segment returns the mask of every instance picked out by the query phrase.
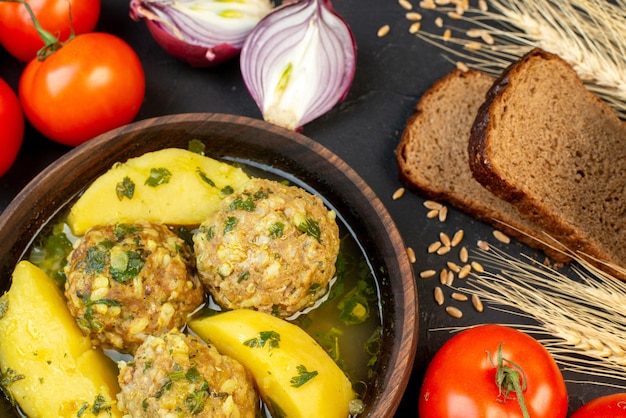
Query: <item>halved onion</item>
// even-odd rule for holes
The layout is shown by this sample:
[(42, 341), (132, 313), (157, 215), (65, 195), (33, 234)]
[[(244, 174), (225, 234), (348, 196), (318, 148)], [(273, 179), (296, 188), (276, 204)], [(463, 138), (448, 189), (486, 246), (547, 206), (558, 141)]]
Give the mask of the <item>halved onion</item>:
[(171, 55), (196, 67), (215, 66), (238, 55), (246, 38), (259, 21), (274, 8), (270, 0), (130, 0), (130, 16), (137, 21), (144, 19), (150, 32), (158, 44)]
[(287, 4), (275, 9), (262, 20), (248, 36), (241, 51), (240, 64), (244, 82), (261, 111), (266, 121), (292, 129), (296, 129), (324, 114), (345, 98), (351, 86), (356, 66), (356, 45), (351, 29), (344, 19), (334, 10), (329, 0), (303, 0), (296, 3)]

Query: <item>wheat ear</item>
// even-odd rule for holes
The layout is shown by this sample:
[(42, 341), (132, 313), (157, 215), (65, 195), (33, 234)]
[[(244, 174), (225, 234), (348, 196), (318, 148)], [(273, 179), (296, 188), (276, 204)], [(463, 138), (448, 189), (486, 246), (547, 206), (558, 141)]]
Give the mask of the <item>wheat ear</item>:
[[(456, 35), (437, 35), (422, 31), (415, 33), (418, 38), (433, 44), (465, 61), (467, 65), (495, 76), (499, 75), (503, 69), (533, 48), (538, 47), (560, 56), (572, 66), (589, 89), (613, 107), (620, 117), (626, 118), (626, 1), (619, 0), (614, 3), (603, 0), (571, 0), (567, 1), (551, 0), (520, 1), (515, 0), (491, 0), (488, 7), (469, 7), (460, 15), (453, 6), (436, 8), (449, 17), (453, 16), (448, 27)], [(453, 26), (455, 20), (463, 21), (465, 25), (474, 26), (469, 30)]]
[(625, 383), (616, 387), (626, 387), (626, 289), (622, 281), (599, 270), (582, 258), (576, 258), (578, 264), (572, 270), (576, 276), (577, 281), (552, 267), (537, 262), (526, 255), (516, 258), (496, 248), (490, 248), (489, 251), (479, 251), (474, 256), (485, 268), (485, 272), (472, 274), (466, 284), (471, 287), (463, 290), (477, 295), (494, 308), (533, 319), (539, 325), (517, 325), (518, 328), (544, 336), (540, 340), (563, 369), (583, 374), (612, 378)]

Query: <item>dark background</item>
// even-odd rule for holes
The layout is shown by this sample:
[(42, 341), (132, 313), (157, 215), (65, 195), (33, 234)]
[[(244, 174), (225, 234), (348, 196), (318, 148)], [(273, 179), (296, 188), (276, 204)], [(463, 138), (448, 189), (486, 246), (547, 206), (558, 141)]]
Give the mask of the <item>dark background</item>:
[[(491, 228), (451, 209), (446, 223), (427, 219), (422, 197), (408, 192), (399, 200), (392, 200), (392, 193), (400, 186), (394, 152), (405, 124), (419, 98), (435, 81), (453, 68), (453, 64), (436, 48), (408, 33), (410, 22), (405, 19), (406, 11), (394, 0), (334, 0), (333, 5), (351, 26), (358, 46), (358, 60), (354, 82), (346, 100), (322, 117), (306, 125), (302, 133), (330, 149), (356, 170), (383, 201), (397, 225), (407, 245), (415, 249), (417, 261), (414, 267), (416, 274), (425, 269), (445, 267), (445, 260), (438, 256), (427, 255), (426, 246), (437, 239), (440, 231), (452, 234), (461, 227), (465, 232), (465, 244), (472, 248), (479, 239), (492, 241)], [(237, 58), (217, 68), (195, 69), (167, 55), (153, 40), (142, 22), (134, 22), (129, 17), (127, 0), (102, 0), (102, 12), (97, 30), (113, 33), (128, 42), (138, 54), (143, 64), (146, 77), (146, 97), (136, 120), (162, 115), (192, 112), (226, 113), (261, 118), (261, 114), (243, 84)], [(445, 331), (429, 331), (429, 329), (486, 322), (507, 322), (512, 320), (489, 310), (481, 314), (474, 313), (467, 303), (457, 303), (466, 312), (461, 320), (451, 318), (433, 302), (433, 287), (439, 283), (436, 278), (426, 280), (418, 278), (420, 335), (413, 376), (397, 415), (401, 417), (416, 416), (417, 394), (421, 377), (430, 359), (450, 334)], [(41, 170), (70, 149), (45, 139), (27, 124), (24, 143), (14, 167), (0, 180), (0, 211), (4, 209), (18, 192)], [(600, 394), (611, 391), (597, 386), (569, 383), (571, 410)], [(0, 49), (0, 76), (16, 89), (23, 65)], [(424, 27), (441, 31), (431, 25), (436, 15), (419, 9), (424, 16)], [(385, 24), (391, 25), (391, 32), (381, 39), (377, 35), (378, 28)], [(511, 243), (506, 250), (518, 251), (524, 247)]]

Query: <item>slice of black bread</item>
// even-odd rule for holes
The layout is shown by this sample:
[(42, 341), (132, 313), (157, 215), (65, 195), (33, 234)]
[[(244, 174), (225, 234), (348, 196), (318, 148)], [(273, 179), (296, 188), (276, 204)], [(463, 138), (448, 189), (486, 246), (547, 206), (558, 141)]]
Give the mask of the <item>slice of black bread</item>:
[(478, 110), (494, 80), (491, 76), (476, 70), (463, 71), (453, 70), (430, 88), (416, 105), (414, 114), (409, 118), (396, 152), (396, 156), (400, 179), (409, 189), (415, 190), (426, 198), (447, 203), (493, 226), (533, 247), (542, 249), (556, 261), (566, 261), (570, 259), (559, 252), (552, 251), (533, 238), (547, 239), (535, 225), (523, 218), (511, 204), (500, 199), (481, 186), (472, 176), (469, 165), (468, 154), (468, 143), (471, 128)]
[(475, 178), (493, 193), (516, 206), (521, 214), (539, 226), (568, 248), (620, 266), (626, 266), (626, 127), (609, 106), (587, 90), (571, 66), (557, 56), (535, 48), (506, 70), (488, 92), (485, 103), (481, 106), (472, 129), (469, 144), (470, 166)]

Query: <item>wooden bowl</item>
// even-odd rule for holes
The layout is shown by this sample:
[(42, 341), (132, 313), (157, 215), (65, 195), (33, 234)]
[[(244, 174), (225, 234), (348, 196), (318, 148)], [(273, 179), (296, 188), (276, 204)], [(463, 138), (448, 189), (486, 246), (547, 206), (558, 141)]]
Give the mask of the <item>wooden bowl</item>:
[[(0, 291), (8, 289), (12, 271), (17, 262), (24, 257), (34, 237), (51, 217), (72, 198), (115, 163), (147, 152), (170, 147), (187, 148), (190, 139), (198, 139), (206, 143), (206, 154), (214, 158), (255, 163), (267, 170), (286, 176), (293, 182), (320, 194), (341, 216), (360, 242), (375, 271), (386, 272), (377, 279), (381, 294), (384, 337), (374, 385), (370, 387), (365, 398), (367, 409), (361, 416), (376, 417), (392, 417), (399, 404), (411, 372), (417, 344), (417, 296), (415, 280), (401, 237), (386, 209), (367, 184), (341, 159), (319, 144), (297, 133), (258, 120), (235, 116), (214, 114), (187, 114), (160, 117), (137, 122), (102, 135), (74, 149), (59, 159), (29, 183), (0, 216)], [(17, 416), (5, 402), (0, 414)]]

